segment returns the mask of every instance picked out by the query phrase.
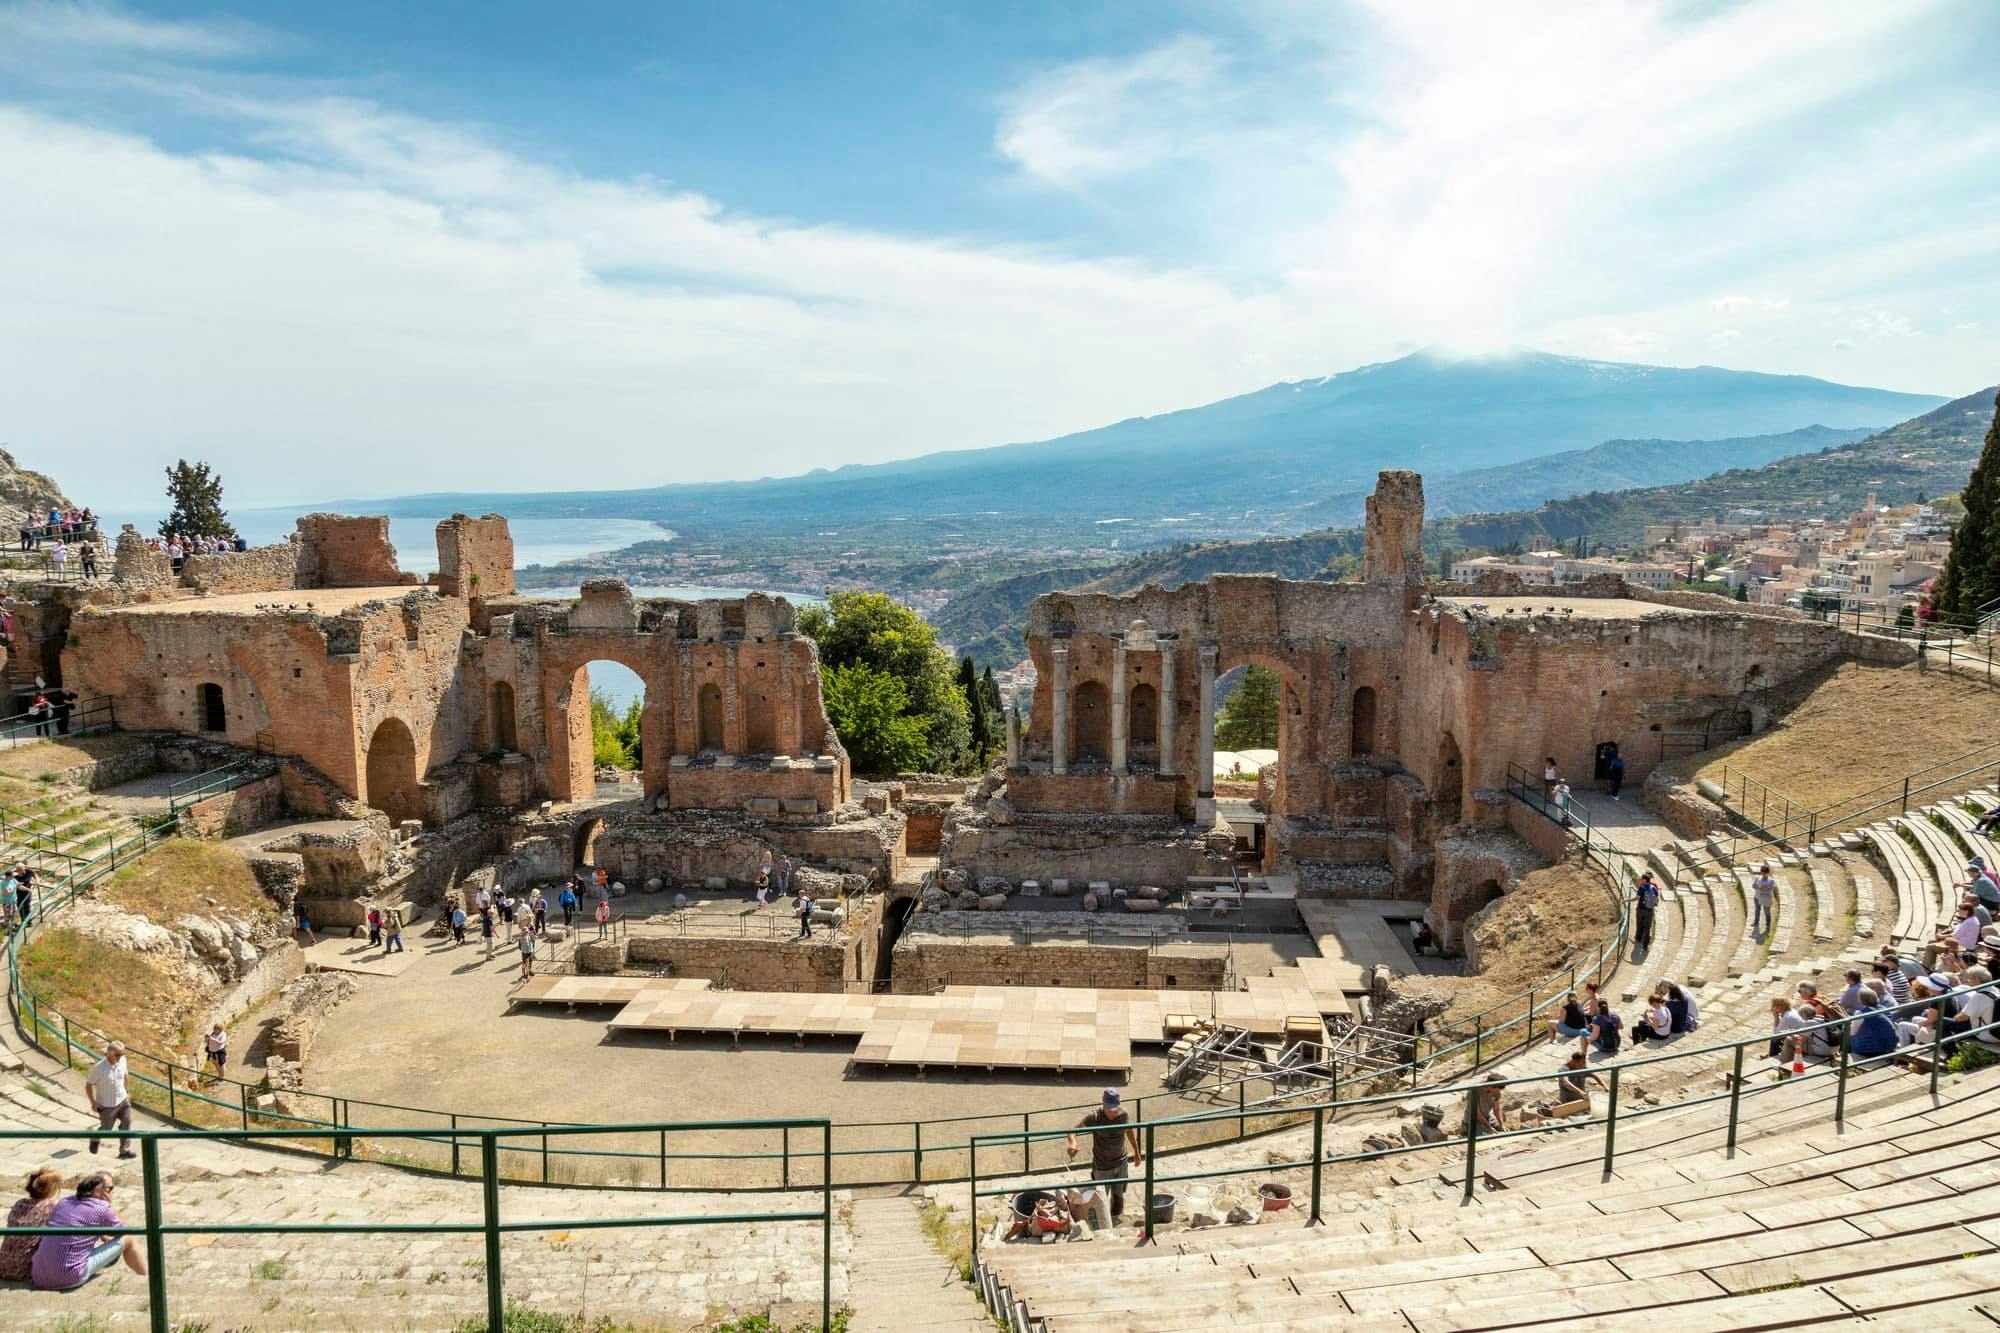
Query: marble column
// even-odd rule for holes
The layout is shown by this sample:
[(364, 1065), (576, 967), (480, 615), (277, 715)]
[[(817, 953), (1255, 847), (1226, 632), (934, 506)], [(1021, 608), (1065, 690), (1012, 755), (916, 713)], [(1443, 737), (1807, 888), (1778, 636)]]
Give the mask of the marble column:
[(1129, 720), (1127, 710), (1126, 648), (1121, 640), (1114, 646), (1113, 661), (1113, 675), (1110, 694), (1111, 717), (1110, 722), (1111, 765), (1114, 775), (1124, 775), (1127, 770)]
[(1176, 712), (1175, 691), (1175, 674), (1178, 639), (1163, 639), (1160, 643), (1160, 681), (1158, 697), (1158, 743), (1159, 757), (1158, 772), (1163, 776), (1172, 776), (1176, 771), (1174, 748), (1174, 732)]
[(1200, 645), (1199, 650), (1200, 671), (1199, 682), (1199, 738), (1196, 780), (1196, 820), (1205, 825), (1212, 825), (1215, 819), (1214, 780), (1214, 693), (1218, 648), (1214, 645)]
[(1051, 731), (1052, 759), (1051, 772), (1056, 775), (1066, 774), (1068, 766), (1069, 722), (1068, 648), (1066, 643), (1058, 641), (1051, 645), (1052, 665), (1051, 697), (1052, 701)]
[(1005, 728), (1007, 767), (1011, 770), (1019, 765), (1020, 737), (1019, 713), (1017, 708), (1009, 706), (1005, 714)]

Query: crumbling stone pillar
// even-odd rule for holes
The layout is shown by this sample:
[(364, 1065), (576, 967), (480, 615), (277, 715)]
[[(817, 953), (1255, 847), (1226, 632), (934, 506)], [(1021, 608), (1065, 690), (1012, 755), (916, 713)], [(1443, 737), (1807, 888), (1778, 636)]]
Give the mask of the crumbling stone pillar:
[(1005, 727), (1007, 766), (1011, 769), (1018, 766), (1020, 761), (1020, 725), (1018, 708), (1009, 705), (1006, 711), (1006, 720)]
[(1178, 642), (1177, 637), (1160, 639), (1160, 678), (1158, 716), (1159, 774), (1169, 776), (1175, 773), (1174, 729), (1176, 712), (1175, 679), (1175, 667)]
[(1122, 640), (1113, 647), (1113, 676), (1111, 688), (1111, 763), (1113, 774), (1124, 775), (1127, 769), (1129, 719), (1127, 712), (1126, 647)]
[(1385, 470), (1379, 473), (1376, 490), (1366, 500), (1366, 524), (1364, 538), (1364, 577), (1367, 581), (1392, 580), (1421, 584), (1425, 578), (1421, 544), (1424, 510), (1422, 479), (1415, 472), (1404, 470)]
[(1053, 713), (1051, 719), (1052, 761), (1051, 772), (1057, 775), (1066, 774), (1068, 765), (1069, 728), (1068, 647), (1066, 642), (1058, 641), (1051, 645), (1052, 665), (1052, 681), (1051, 692)]
[(725, 644), (724, 651), (725, 661), (723, 687), (724, 725), (724, 750), (728, 755), (744, 754), (746, 747), (738, 683), (738, 644), (732, 641)]
[(1199, 647), (1199, 738), (1196, 780), (1196, 819), (1203, 824), (1212, 824), (1215, 818), (1214, 781), (1214, 695), (1218, 649), (1216, 645), (1206, 644)]

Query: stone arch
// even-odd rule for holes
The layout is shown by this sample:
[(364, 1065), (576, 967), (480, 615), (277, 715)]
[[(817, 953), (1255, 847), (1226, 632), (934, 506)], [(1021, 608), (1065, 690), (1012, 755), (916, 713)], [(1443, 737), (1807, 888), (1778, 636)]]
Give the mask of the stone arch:
[(208, 682), (201, 685), (198, 692), (198, 727), (202, 732), (221, 733), (227, 732), (227, 711), (223, 689), (219, 683)]
[(494, 682), (490, 691), (490, 719), (492, 746), (495, 750), (518, 751), (516, 697), (512, 683), (503, 680)]
[(1452, 732), (1446, 730), (1441, 735), (1433, 778), (1433, 799), (1441, 816), (1446, 823), (1458, 823), (1462, 816), (1463, 758), (1458, 744)]
[(1110, 754), (1110, 710), (1106, 688), (1102, 682), (1090, 680), (1080, 684), (1072, 695), (1071, 749), (1075, 763), (1108, 762)]
[(720, 687), (713, 682), (702, 683), (697, 692), (697, 749), (703, 751), (723, 751), (726, 747), (726, 735), (724, 703)]
[(393, 821), (420, 820), (424, 815), (415, 739), (408, 725), (399, 718), (391, 716), (379, 723), (368, 743), (366, 769), (366, 800), (369, 805), (388, 814)]
[(1498, 878), (1487, 878), (1478, 885), (1476, 892), (1477, 905), (1474, 909), (1475, 913), (1483, 909), (1504, 896), (1504, 887)]
[(605, 820), (594, 817), (581, 822), (573, 837), (573, 848), (572, 865), (579, 867), (596, 865), (596, 846), (605, 826)]
[(1158, 718), (1159, 698), (1156, 686), (1142, 681), (1132, 686), (1128, 697), (1128, 742), (1132, 756), (1158, 759)]
[(1376, 691), (1370, 686), (1362, 686), (1352, 691), (1350, 756), (1357, 758), (1373, 755), (1375, 751), (1377, 720)]

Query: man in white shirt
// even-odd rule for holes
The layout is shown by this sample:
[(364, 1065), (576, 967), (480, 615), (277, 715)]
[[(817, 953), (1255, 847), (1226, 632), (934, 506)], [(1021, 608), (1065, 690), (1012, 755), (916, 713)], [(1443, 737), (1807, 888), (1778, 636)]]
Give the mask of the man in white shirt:
[(1995, 1000), (1990, 971), (1982, 966), (1974, 966), (1966, 970), (1963, 976), (1964, 985), (1950, 994), (1956, 1006), (1956, 1014), (1947, 1021), (1947, 1035), (1954, 1036), (1985, 1028), (1994, 1022)]
[[(131, 1106), (126, 1084), (128, 1070), (125, 1045), (117, 1040), (108, 1044), (104, 1058), (93, 1066), (86, 1079), (86, 1092), (98, 1117), (100, 1130), (130, 1130), (132, 1126)], [(128, 1159), (136, 1156), (128, 1140), (120, 1140), (119, 1157)], [(93, 1137), (89, 1142), (89, 1152), (98, 1154), (100, 1139)]]

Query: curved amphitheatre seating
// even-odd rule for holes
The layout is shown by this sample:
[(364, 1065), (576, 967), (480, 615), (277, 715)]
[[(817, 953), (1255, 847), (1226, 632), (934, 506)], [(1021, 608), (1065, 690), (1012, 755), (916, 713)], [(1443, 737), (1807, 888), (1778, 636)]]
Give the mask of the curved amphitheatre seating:
[[(1958, 801), (1947, 801), (1932, 808), (1974, 852), (1982, 857), (1989, 868), (2000, 866), (2000, 847), (1991, 838), (1977, 830), (1977, 819), (1965, 805)], [(1991, 808), (1989, 803), (1982, 803), (1983, 808)]]
[(1441, 1181), (1378, 1192), (1364, 1207), (1311, 1229), (1287, 1213), (1261, 1226), (1169, 1231), (1155, 1248), (1115, 1242), (1077, 1246), (989, 1246), (980, 1252), (982, 1286), (1009, 1327), (1053, 1333), (1156, 1333), (1215, 1328), (1452, 1330), (1494, 1328), (1762, 1328), (1879, 1322), (1961, 1328), (1975, 1306), (2000, 1299), (2000, 1167), (1984, 1137), (2000, 1104), (2000, 1068), (1949, 1080), (1934, 1104), (1926, 1080), (1883, 1067), (1850, 1078), (1846, 1130), (1831, 1124), (1829, 1080), (1799, 1080), (1745, 1097), (1735, 1157), (1723, 1152), (1727, 1105), (1684, 1107), (1620, 1125), (1618, 1161), (1610, 1178), (1603, 1177), (1601, 1128), (1514, 1141), (1490, 1151), (1489, 1186), (1468, 1203)]
[[(169, 1236), (166, 1241), (170, 1311), (176, 1328), (318, 1327), (448, 1329), (485, 1316), (483, 1237), (475, 1234), (361, 1234)], [(502, 1238), (506, 1297), (538, 1309), (565, 1312), (579, 1309), (648, 1327), (699, 1323), (720, 1307), (746, 1313), (790, 1305), (816, 1320), (820, 1294), (821, 1228), (816, 1221), (733, 1226), (521, 1232)], [(477, 1221), (481, 1216), (480, 1183), (426, 1176), (364, 1162), (339, 1162), (209, 1140), (162, 1142), (162, 1217), (173, 1223)], [(677, 1194), (502, 1185), (501, 1217), (580, 1219), (817, 1210), (819, 1194)], [(149, 1300), (145, 1281), (120, 1268), (77, 1293), (40, 1292), (0, 1283), (0, 1322), (15, 1329), (91, 1320), (91, 1328), (144, 1328)], [(0, 1074), (0, 1129), (77, 1129), (94, 1120), (81, 1109), (80, 1071), (61, 1081), (18, 1069)], [(52, 1160), (68, 1179), (101, 1165), (121, 1181), (116, 1208), (129, 1226), (144, 1219), (137, 1163), (88, 1155), (79, 1141), (0, 1140), (0, 1179), (19, 1180), (35, 1165)], [(832, 1298), (836, 1307), (848, 1301), (851, 1231), (836, 1220)], [(134, 1127), (156, 1127), (141, 1115)]]
[(1928, 810), (1919, 810), (1900, 818), (1896, 823), (1899, 828), (1908, 830), (1920, 848), (1938, 904), (1937, 925), (1941, 928), (1952, 922), (1958, 903), (1957, 884), (1962, 881), (1966, 854), (1953, 841), (1950, 835), (1932, 821)]

